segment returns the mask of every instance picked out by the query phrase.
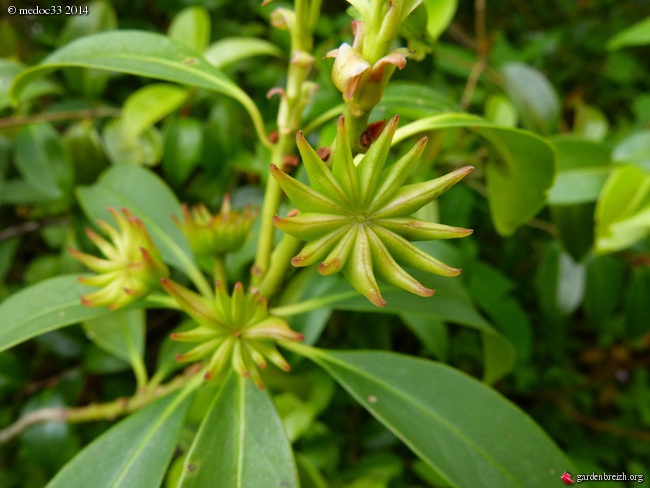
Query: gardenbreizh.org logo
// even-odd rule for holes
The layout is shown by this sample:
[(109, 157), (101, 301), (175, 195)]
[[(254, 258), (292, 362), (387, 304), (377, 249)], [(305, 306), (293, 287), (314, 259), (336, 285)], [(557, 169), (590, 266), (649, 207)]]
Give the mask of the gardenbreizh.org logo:
[(597, 474), (593, 472), (589, 474), (582, 474), (572, 475), (570, 472), (565, 470), (560, 477), (560, 478), (565, 485), (571, 485), (575, 483), (579, 483), (589, 481), (635, 481), (639, 483), (644, 483), (644, 474), (633, 474), (627, 475), (626, 473), (608, 474), (607, 473)]

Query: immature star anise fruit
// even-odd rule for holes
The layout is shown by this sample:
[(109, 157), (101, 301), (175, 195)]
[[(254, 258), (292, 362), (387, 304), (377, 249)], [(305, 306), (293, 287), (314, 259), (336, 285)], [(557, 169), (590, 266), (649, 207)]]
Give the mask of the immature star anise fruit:
[(86, 233), (91, 241), (104, 253), (104, 259), (70, 248), (67, 249), (71, 255), (98, 274), (91, 277), (80, 277), (79, 281), (84, 284), (102, 288), (97, 291), (81, 297), (83, 304), (89, 306), (106, 306), (111, 309), (117, 309), (127, 305), (159, 288), (161, 277), (168, 276), (169, 272), (142, 221), (126, 209), (122, 209), (123, 215), (113, 208), (108, 208), (118, 226), (117, 230), (102, 219), (96, 222), (108, 236), (111, 242), (87, 228)]
[(172, 217), (176, 223), (186, 236), (194, 253), (200, 256), (214, 257), (236, 251), (241, 248), (248, 236), (254, 221), (257, 215), (257, 211), (248, 206), (242, 210), (231, 210), (229, 195), (224, 195), (221, 208), (219, 213), (213, 215), (204, 204), (195, 205), (191, 211), (185, 203), (182, 207), (183, 221), (173, 216)]
[(217, 281), (215, 298), (210, 299), (199, 295), (171, 280), (163, 278), (161, 283), (183, 310), (189, 314), (200, 326), (185, 332), (172, 333), (171, 339), (184, 342), (196, 342), (200, 344), (186, 353), (177, 355), (177, 360), (183, 362), (196, 361), (209, 356), (208, 371), (205, 376), (209, 380), (230, 364), (239, 375), (252, 378), (261, 389), (263, 385), (258, 368), (263, 369), (267, 366), (266, 358), (284, 371), (290, 371), (290, 366), (277, 350), (275, 341), (282, 340), (300, 341), (304, 339), (302, 335), (290, 329), (283, 319), (269, 315), (265, 298), (252, 293), (245, 293), (240, 282), (236, 283), (231, 297), (221, 282)]
[(296, 238), (307, 242), (301, 252), (292, 259), (292, 264), (299, 267), (321, 262), (317, 270), (324, 275), (342, 272), (351, 285), (377, 306), (385, 306), (374, 274), (384, 281), (421, 296), (430, 296), (435, 292), (425, 287), (405, 271), (398, 263), (444, 276), (456, 276), (462, 270), (447, 266), (411, 244), (409, 240), (416, 241), (462, 237), (471, 234), (473, 230), (446, 226), (414, 218), (412, 214), (460, 180), (475, 168), (466, 166), (439, 178), (420, 183), (403, 185), (416, 164), (426, 144), (426, 138), (421, 139), (408, 153), (392, 165), (384, 167), (398, 122), (396, 115), (390, 122), (359, 163), (355, 167), (343, 116), (339, 120), (336, 145), (330, 158), (332, 165), (331, 171), (301, 134), (297, 134), (297, 143), (311, 186), (306, 186), (271, 164), (271, 173), (300, 213), (287, 218), (274, 217), (275, 226)]

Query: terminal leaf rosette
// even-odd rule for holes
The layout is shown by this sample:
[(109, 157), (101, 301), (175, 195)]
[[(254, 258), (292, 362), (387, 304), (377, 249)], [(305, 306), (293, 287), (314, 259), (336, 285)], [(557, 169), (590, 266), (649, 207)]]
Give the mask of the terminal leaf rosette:
[(169, 275), (169, 271), (153, 242), (143, 222), (126, 209), (122, 209), (123, 214), (112, 208), (108, 208), (117, 224), (117, 229), (100, 219), (96, 222), (109, 238), (110, 242), (91, 230), (87, 228), (86, 233), (91, 241), (98, 247), (106, 258), (100, 258), (71, 248), (67, 248), (71, 255), (98, 274), (90, 277), (80, 277), (79, 281), (84, 284), (102, 288), (95, 292), (82, 296), (82, 304), (89, 306), (106, 306), (111, 309), (117, 309), (125, 306), (159, 288), (161, 278)]
[(275, 227), (306, 243), (301, 252), (292, 259), (292, 265), (299, 267), (321, 262), (317, 270), (323, 275), (341, 272), (353, 287), (378, 307), (386, 304), (381, 294), (375, 277), (420, 296), (430, 296), (435, 292), (424, 286), (403, 269), (402, 265), (445, 276), (457, 276), (461, 270), (447, 265), (429, 255), (409, 242), (462, 237), (472, 234), (472, 230), (423, 221), (412, 216), (416, 211), (433, 200), (473, 170), (473, 166), (465, 166), (439, 178), (424, 182), (404, 185), (419, 159), (426, 144), (426, 138), (421, 139), (409, 152), (393, 164), (386, 167), (386, 161), (399, 118), (395, 115), (359, 163), (355, 166), (343, 116), (339, 119), (336, 144), (331, 157), (332, 165), (331, 170), (320, 158), (301, 133), (297, 134), (297, 143), (310, 183), (309, 187), (271, 164), (271, 173), (300, 213), (286, 218), (274, 216)]
[(250, 377), (261, 389), (263, 385), (259, 370), (265, 368), (268, 360), (284, 371), (290, 371), (290, 366), (278, 351), (275, 344), (276, 340), (302, 341), (304, 337), (291, 329), (285, 321), (268, 313), (266, 298), (254, 293), (245, 293), (241, 281), (235, 284), (232, 295), (229, 295), (223, 283), (217, 280), (215, 298), (208, 298), (200, 295), (167, 278), (163, 278), (162, 283), (164, 287), (184, 311), (192, 317), (199, 326), (188, 331), (173, 333), (171, 339), (183, 342), (199, 343), (196, 347), (185, 353), (177, 355), (177, 361), (188, 362), (209, 358), (208, 369), (205, 378), (210, 379), (226, 368), (228, 364), (242, 377)]

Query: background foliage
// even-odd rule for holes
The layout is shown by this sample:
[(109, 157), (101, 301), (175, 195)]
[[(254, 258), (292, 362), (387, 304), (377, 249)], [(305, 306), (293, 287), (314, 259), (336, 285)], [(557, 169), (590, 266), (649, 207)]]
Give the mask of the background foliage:
[[(530, 149), (539, 139), (509, 131), (453, 129), (433, 132), (418, 175), (423, 179), (466, 163), (478, 166), (475, 177), (449, 191), (425, 211), (441, 222), (475, 229), (473, 236), (454, 244), (426, 244), (440, 256), (465, 270), (458, 279), (425, 279), (437, 289), (436, 299), (414, 313), (414, 304), (400, 297), (379, 313), (361, 297), (337, 302), (335, 310), (323, 309), (293, 317), (292, 325), (323, 348), (377, 349), (435, 358), (489, 382), (535, 419), (569, 456), (579, 472), (650, 473), (647, 454), (650, 447), (650, 306), (650, 98), (647, 33), (613, 37), (650, 14), (647, 2), (598, 0), (574, 2), (490, 2), (477, 17), (474, 2), (459, 1), (450, 28), (434, 43), (438, 27), (430, 24), (427, 37), (403, 33), (413, 51), (429, 55), (396, 73), (374, 118), (399, 114), (410, 121), (465, 109), (501, 126), (526, 128), (549, 141), (556, 155), (556, 178), (544, 182), (544, 144), (518, 178), (520, 187), (497, 185), (498, 161), (507, 160), (502, 147)], [(0, 229), (0, 298), (4, 299), (26, 287), (60, 275), (84, 272), (64, 249), (91, 247), (81, 229), (106, 211), (105, 194), (137, 194), (123, 182), (135, 182), (142, 207), (156, 201), (146, 213), (168, 217), (175, 207), (160, 207), (160, 201), (204, 202), (214, 209), (228, 190), (235, 206), (260, 205), (268, 164), (268, 150), (255, 142), (255, 128), (240, 104), (215, 92), (106, 71), (70, 67), (25, 86), (18, 107), (11, 107), (9, 87), (19, 73), (77, 37), (120, 28), (165, 33), (202, 52), (238, 84), (232, 86), (215, 77), (212, 88), (231, 95), (238, 85), (255, 100), (267, 122), (274, 119), (278, 100), (264, 98), (268, 90), (285, 82), (288, 34), (268, 27), (269, 11), (253, 0), (235, 2), (166, 0), (159, 2), (90, 2), (88, 16), (5, 16), (0, 19)], [(101, 310), (82, 308), (64, 320), (84, 324), (46, 333), (0, 354), (0, 426), (35, 408), (105, 402), (131, 395), (136, 385), (131, 367), (163, 365), (164, 374), (173, 373), (175, 348), (167, 338), (180, 316), (169, 310), (123, 318), (129, 345), (102, 324)], [(293, 446), (303, 486), (389, 487), (445, 485), (438, 476), (320, 370), (305, 364), (289, 377), (271, 376), (269, 388)], [(106, 422), (72, 424), (51, 422), (32, 427), (0, 450), (0, 487), (43, 487), (79, 449), (113, 424)], [(341, 102), (330, 78), (331, 61), (320, 59), (342, 39), (351, 40), (346, 2), (327, 2), (316, 30), (316, 78), (321, 87), (303, 116), (307, 128), (321, 112)], [(190, 406), (173, 398), (190, 415), (169, 472), (158, 474), (174, 487), (202, 415), (213, 407), (209, 390)], [(338, 283), (308, 275), (285, 291), (281, 302), (339, 293)], [(62, 277), (24, 304), (26, 310), (36, 301), (56, 307), (81, 295), (81, 285)], [(30, 325), (37, 330), (39, 317), (16, 317), (0, 316), (0, 336), (8, 346)], [(243, 278), (255, 251), (253, 243), (230, 257), (229, 268)], [(312, 135), (314, 145), (330, 145), (336, 131), (332, 121)], [(186, 251), (172, 244), (161, 251), (184, 270)], [(218, 401), (230, 402), (243, 386), (232, 379)], [(521, 202), (550, 188), (546, 204), (523, 207)], [(151, 172), (142, 177), (139, 166), (152, 168), (174, 191), (174, 197)], [(157, 403), (148, 415), (182, 415)], [(251, 37), (233, 48), (226, 39), (235, 36)], [(159, 234), (179, 232), (171, 221)], [(190, 5), (203, 5), (204, 10), (178, 12)], [(338, 371), (353, 385), (354, 374)], [(260, 416), (270, 406), (259, 400)], [(4, 324), (23, 326), (19, 332)]]

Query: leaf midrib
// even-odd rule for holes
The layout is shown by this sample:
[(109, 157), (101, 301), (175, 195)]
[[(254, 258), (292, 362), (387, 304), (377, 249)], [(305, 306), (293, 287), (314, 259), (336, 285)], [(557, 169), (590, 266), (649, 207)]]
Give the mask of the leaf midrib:
[[(463, 440), (469, 445), (475, 447), (476, 452), (487, 461), (493, 461), (491, 464), (497, 468), (505, 477), (513, 482), (512, 486), (524, 488), (524, 485), (518, 484), (516, 479), (507, 471), (491, 456), (482, 448), (475, 444), (472, 439), (466, 436), (443, 418), (428, 409), (421, 403), (390, 384), (382, 381), (377, 377), (366, 372), (335, 356), (325, 353), (325, 356), (340, 366), (353, 370), (359, 375), (393, 393), (403, 397), (419, 410), (439, 421), (440, 424), (445, 426), (451, 433), (455, 433), (459, 439)], [(378, 413), (376, 409), (370, 407), (366, 401), (349, 388), (346, 383), (342, 386), (376, 417), (380, 420), (393, 432), (398, 433), (398, 430), (393, 427), (383, 416)], [(407, 445), (420, 457), (430, 464), (427, 458), (408, 440), (401, 436), (397, 436)], [(440, 467), (434, 467), (444, 478), (452, 484), (452, 481), (447, 475), (443, 475)], [(320, 353), (314, 357), (319, 359)]]

